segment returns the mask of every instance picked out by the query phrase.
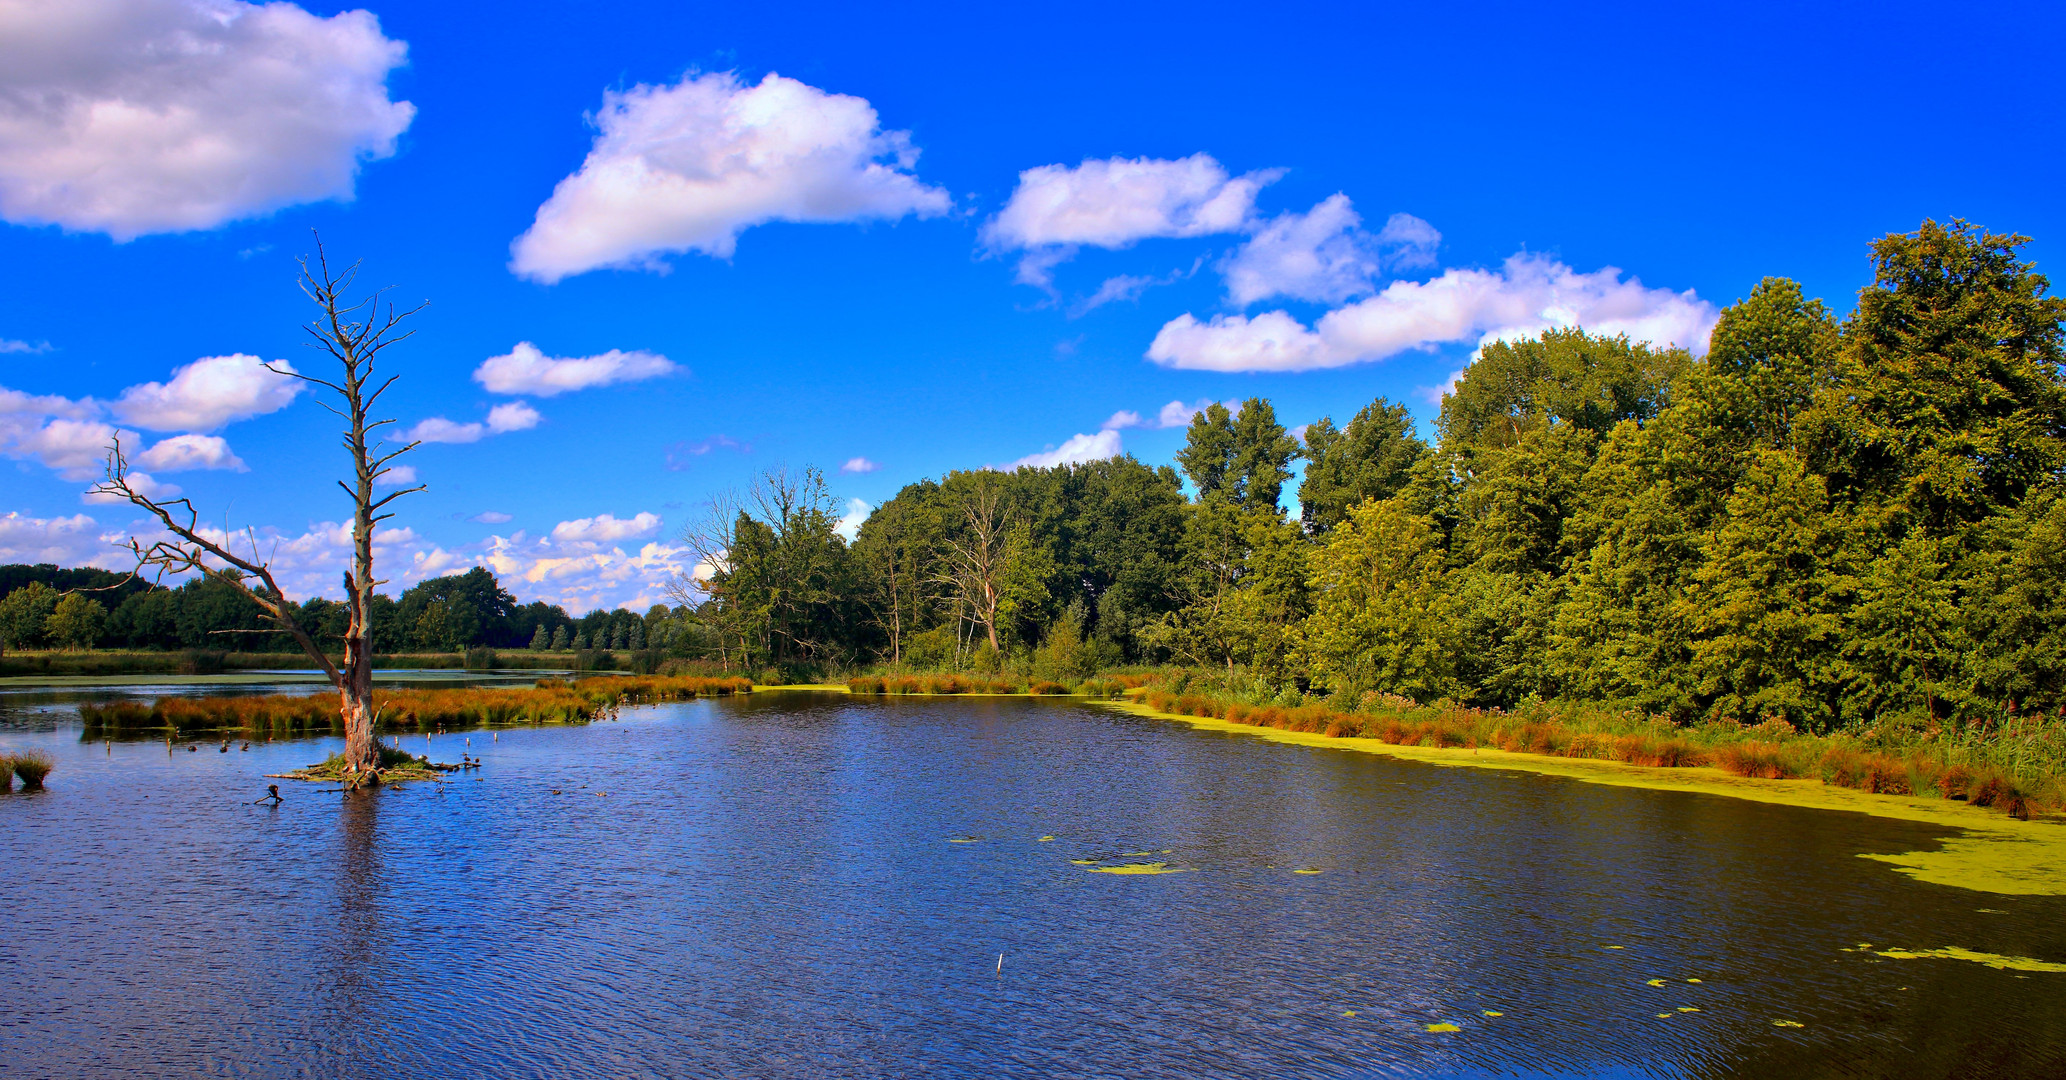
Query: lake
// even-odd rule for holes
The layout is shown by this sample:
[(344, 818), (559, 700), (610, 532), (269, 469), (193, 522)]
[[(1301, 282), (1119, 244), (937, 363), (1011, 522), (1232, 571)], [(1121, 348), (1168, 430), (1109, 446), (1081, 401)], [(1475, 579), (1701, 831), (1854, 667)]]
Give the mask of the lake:
[[(402, 737), (404, 749), (485, 763), (445, 784), (349, 794), (285, 781), (283, 806), (252, 806), (273, 773), (323, 758), (338, 739), (232, 747), (80, 742), (72, 688), (0, 695), (0, 747), (49, 751), (58, 761), (47, 792), (0, 797), (0, 1066), (13, 1076), (494, 1077), (860, 1076), (1171, 1077), (2055, 1077), (2066, 1074), (2066, 974), (2007, 971), (1952, 959), (1883, 959), (1872, 950), (1952, 947), (2066, 961), (2066, 898), (2001, 896), (1920, 883), (1861, 855), (1930, 848), (1946, 829), (1875, 818), (1266, 743), (1059, 699), (869, 699), (796, 691), (633, 709), (597, 725)], [(1159, 863), (1172, 873), (1098, 873)]]

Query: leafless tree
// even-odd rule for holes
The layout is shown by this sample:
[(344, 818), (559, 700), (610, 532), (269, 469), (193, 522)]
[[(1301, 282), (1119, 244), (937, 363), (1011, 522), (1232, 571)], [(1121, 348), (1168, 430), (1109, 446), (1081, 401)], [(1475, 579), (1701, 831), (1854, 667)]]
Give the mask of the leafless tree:
[(935, 582), (949, 588), (959, 605), (966, 605), (971, 621), (985, 629), (992, 650), (1001, 647), (998, 627), (1007, 560), (1007, 522), (1001, 510), (1001, 486), (992, 473), (980, 473), (964, 492), (960, 505), (967, 527), (965, 532), (948, 540), (946, 566)]
[(325, 388), (335, 397), (321, 403), (346, 423), (342, 442), (350, 457), (351, 480), (337, 482), (353, 500), (352, 567), (343, 577), (348, 616), (342, 665), (335, 663), (297, 618), (295, 609), (259, 551), (255, 532), (244, 532), (248, 556), (234, 553), (230, 534), (204, 528), (190, 499), (159, 502), (135, 487), (119, 437), (109, 449), (105, 479), (93, 492), (119, 497), (152, 513), (170, 536), (147, 543), (131, 538), (139, 576), (148, 569), (157, 577), (191, 571), (232, 586), (254, 601), (267, 619), (291, 636), (337, 687), (346, 739), (345, 760), (357, 783), (378, 782), (380, 757), (373, 730), (371, 602), (376, 587), (387, 582), (374, 576), (373, 537), (378, 523), (394, 516), (383, 509), (400, 496), (425, 489), (418, 484), (375, 497), (376, 486), (396, 458), (416, 447), (417, 442), (391, 447), (380, 440), (378, 429), (395, 421), (370, 418), (372, 409), (397, 376), (375, 382), (375, 356), (412, 335), (401, 326), (428, 303), (403, 311), (382, 302), (382, 289), (354, 302), (349, 297), (361, 264), (333, 273), (318, 238), (314, 263), (302, 258), (299, 286), (322, 311), (305, 329), (342, 370), (336, 382), (269, 365), (269, 370)]

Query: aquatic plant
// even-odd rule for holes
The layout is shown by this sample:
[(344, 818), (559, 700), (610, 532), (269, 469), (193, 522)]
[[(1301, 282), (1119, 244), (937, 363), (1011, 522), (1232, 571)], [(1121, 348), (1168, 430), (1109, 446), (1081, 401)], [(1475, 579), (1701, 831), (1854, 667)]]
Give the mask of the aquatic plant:
[(53, 770), (54, 764), (49, 756), (40, 752), (30, 751), (14, 753), (11, 758), (12, 772), (21, 780), (24, 791), (36, 790), (41, 788), (46, 777)]
[(1027, 692), (1033, 695), (1063, 695), (1071, 693), (1069, 688), (1061, 683), (1048, 680), (1041, 680), (1032, 683)]
[(1514, 711), (1472, 708), (1447, 702), (1424, 705), (1393, 695), (1366, 694), (1290, 705), (1264, 704), (1200, 673), (1172, 672), (1149, 681), (1134, 696), (1157, 712), (1336, 738), (1366, 738), (1401, 746), (1481, 748), (1672, 769), (1713, 766), (1735, 775), (1763, 779), (1819, 779), (1827, 784), (1875, 794), (1932, 795), (1997, 809), (2022, 819), (2042, 810), (2066, 810), (2066, 718), (2021, 717), (2001, 725), (1994, 735), (1976, 735), (1972, 730), (1917, 730), (1899, 727), (1828, 734), (1802, 733), (1781, 719), (1748, 725), (1726, 722), (1682, 725), (1637, 711), (1564, 703), (1529, 702)]
[[(391, 691), (376, 694), (377, 724), (380, 731), (583, 722), (610, 715), (619, 707), (750, 692), (753, 684), (743, 677), (649, 676), (588, 678), (572, 682), (545, 678), (530, 688), (479, 687)], [(146, 707), (132, 700), (80, 705), (88, 738), (160, 730), (172, 733), (231, 730), (254, 736), (292, 736), (342, 733), (343, 727), (336, 700), (325, 695), (269, 695), (196, 698), (164, 697)]]

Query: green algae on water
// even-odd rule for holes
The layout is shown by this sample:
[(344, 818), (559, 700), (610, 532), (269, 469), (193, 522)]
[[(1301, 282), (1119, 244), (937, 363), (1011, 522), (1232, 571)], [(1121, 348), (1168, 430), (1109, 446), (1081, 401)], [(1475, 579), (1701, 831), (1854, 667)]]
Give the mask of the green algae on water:
[(1184, 868), (1176, 868), (1162, 862), (1140, 863), (1093, 867), (1087, 872), (1134, 875), (1179, 873), (1184, 872)]
[(1716, 768), (1661, 768), (1597, 759), (1569, 758), (1485, 748), (1403, 746), (1361, 737), (1340, 738), (1232, 723), (1224, 720), (1159, 712), (1138, 701), (1101, 703), (1131, 714), (1181, 722), (1200, 729), (1243, 734), (1273, 742), (1344, 751), (1371, 753), (1442, 767), (1466, 767), (1538, 773), (1603, 785), (1696, 793), (1809, 809), (1845, 811), (1960, 830), (1933, 850), (1894, 854), (1861, 854), (1923, 882), (2006, 895), (2066, 896), (2066, 824), (2041, 820), (2023, 821), (1961, 801), (1870, 793), (1827, 785), (1811, 779), (1770, 780), (1737, 776)]
[(2035, 972), (2066, 973), (2066, 964), (1978, 951), (1955, 946), (1923, 950), (1888, 949), (1877, 951), (1874, 955), (1894, 959), (1917, 959), (1932, 958), (1955, 959), (1978, 963), (1999, 970), (2011, 970)]
[(1425, 1030), (1431, 1033), (1459, 1032), (1462, 1029), (1457, 1025), (1450, 1023), (1443, 1022), (1427, 1024)]

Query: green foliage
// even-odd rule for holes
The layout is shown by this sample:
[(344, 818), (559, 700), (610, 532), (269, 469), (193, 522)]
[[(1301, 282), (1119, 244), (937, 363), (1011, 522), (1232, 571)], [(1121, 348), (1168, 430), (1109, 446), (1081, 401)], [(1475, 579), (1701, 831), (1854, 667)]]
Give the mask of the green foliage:
[(1358, 412), (1345, 428), (1337, 430), (1328, 416), (1311, 423), (1304, 432), (1306, 466), (1298, 493), (1304, 526), (1309, 533), (1322, 534), (1345, 519), (1352, 508), (1368, 500), (1386, 501), (1408, 485), (1414, 468), (1429, 450), (1415, 432), (1406, 407), (1380, 398)]
[(58, 606), (59, 598), (57, 591), (39, 581), (33, 581), (0, 599), (0, 646), (18, 649), (39, 646), (47, 640), (47, 620)]
[(45, 622), (45, 631), (52, 645), (59, 648), (74, 650), (90, 649), (100, 640), (106, 621), (106, 609), (97, 601), (77, 593), (71, 593), (59, 600)]
[(1180, 467), (1196, 487), (1202, 500), (1223, 499), (1238, 506), (1271, 508), (1277, 506), (1283, 483), (1290, 478), (1289, 463), (1301, 453), (1297, 443), (1277, 420), (1271, 403), (1262, 398), (1251, 398), (1242, 403), (1238, 417), (1221, 404), (1215, 402), (1192, 418), (1185, 447), (1175, 455)]

